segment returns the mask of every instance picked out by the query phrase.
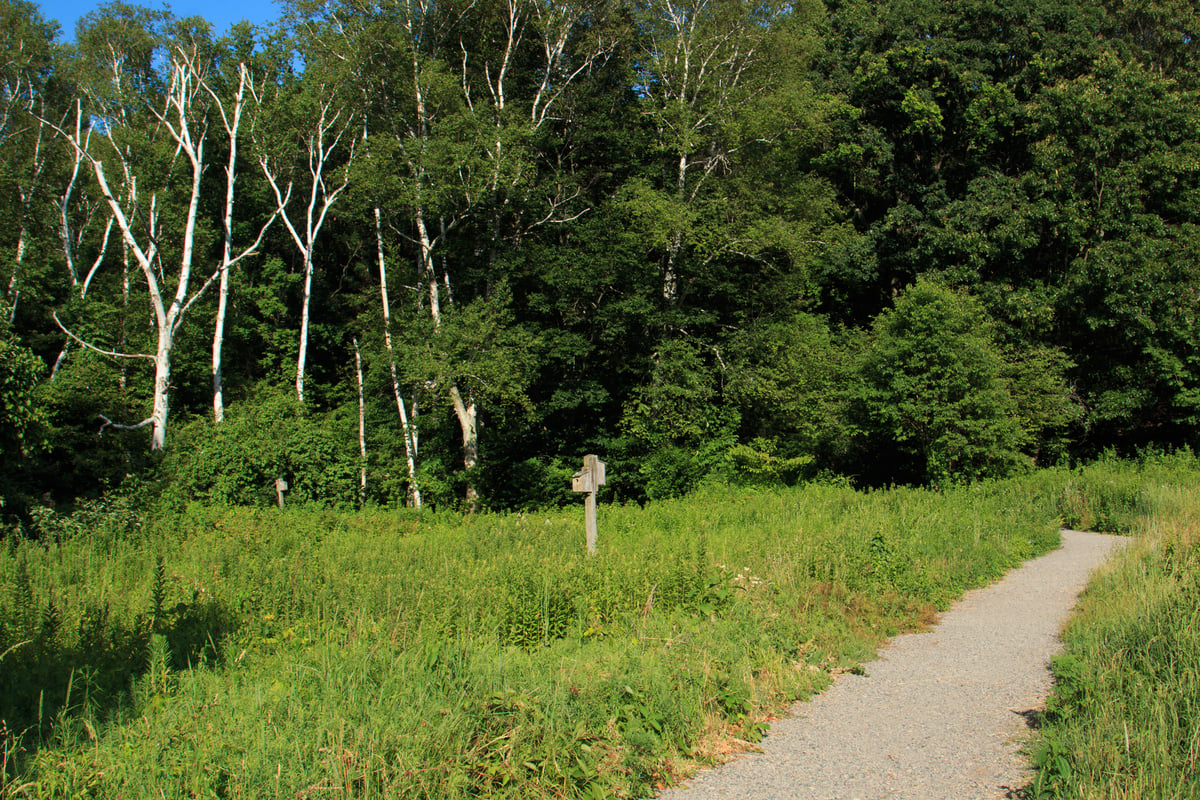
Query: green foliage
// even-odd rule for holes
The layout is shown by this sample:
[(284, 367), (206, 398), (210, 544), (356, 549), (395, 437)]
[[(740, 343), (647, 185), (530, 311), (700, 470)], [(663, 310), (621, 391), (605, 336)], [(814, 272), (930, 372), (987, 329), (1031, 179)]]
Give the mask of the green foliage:
[(0, 463), (14, 463), (26, 453), (31, 443), (27, 440), (29, 433), (45, 420), (45, 410), (36, 404), (36, 386), (45, 372), (45, 365), (36, 355), (22, 345), (8, 332), (6, 324), (0, 323)]
[(514, 322), (509, 307), (512, 297), (508, 287), (497, 283), (489, 296), (452, 309), (445, 314), (441, 325), (435, 332), (431, 323), (424, 319), (404, 331), (405, 343), (401, 355), (408, 372), (428, 385), (447, 387), (456, 381), (461, 391), (486, 400), (489, 408), (500, 414), (514, 410), (529, 412), (529, 400), (525, 393), (533, 367), (533, 359), (537, 346), (536, 338)]
[(801, 490), (706, 489), (697, 499), (602, 509), (599, 555), (586, 556), (577, 513), (474, 515), (290, 507), (285, 510), (188, 506), (182, 513), (131, 522), (124, 508), (97, 509), (77, 531), (64, 519), (39, 542), (9, 537), (0, 555), (0, 682), (17, 688), (20, 716), (8, 715), (6, 787), (33, 784), (43, 796), (216, 793), (231, 797), (294, 794), (315, 786), (342, 787), (349, 796), (552, 797), (645, 796), (715, 755), (712, 733), (756, 741), (769, 714), (827, 682), (827, 672), (866, 660), (886, 635), (916, 625), (967, 587), (984, 583), (1056, 542), (1055, 501), (1067, 475), (1054, 472), (1039, 483), (1001, 482), (937, 493), (915, 490), (865, 493), (820, 484)]
[(733, 472), (737, 480), (753, 485), (792, 485), (813, 461), (813, 456), (805, 455), (788, 458), (778, 456), (775, 442), (764, 438), (758, 438), (747, 444), (736, 444), (728, 450), (728, 458), (732, 462)]
[(180, 504), (195, 500), (224, 504), (265, 506), (276, 503), (275, 481), (282, 477), (288, 484), (284, 502), (312, 502), (347, 505), (357, 504), (359, 458), (347, 429), (354, 422), (335, 413), (313, 414), (298, 406), (292, 391), (270, 387), (235, 405), (220, 426), (206, 420), (196, 420), (179, 430), (180, 447), (173, 448), (162, 466), (170, 481), (169, 499)]
[(46, 448), (46, 424), (49, 415), (46, 408), (39, 400), (38, 385), (45, 372), (44, 362), (8, 333), (8, 325), (0, 320), (0, 516), (5, 519), (11, 513), (24, 511), (31, 503), (31, 495), (35, 489), (24, 477), (24, 473), (35, 460), (32, 456)]
[(689, 340), (676, 339), (663, 342), (653, 357), (653, 368), (647, 384), (636, 388), (621, 423), (633, 441), (634, 457), (640, 457), (642, 484), (648, 498), (659, 499), (679, 496), (693, 489), (720, 465), (728, 448), (735, 443), (738, 410), (720, 399), (714, 367), (707, 362), (698, 345)]
[[(59, 48), (35, 5), (1, 2), (0, 63), (11, 109), (0, 117), (0, 278), (16, 341), (49, 365), (65, 344), (51, 311), (84, 339), (127, 354), (154, 350), (140, 271), (105, 228), (109, 208), (86, 164), (76, 173), (72, 147), (38, 120), (95, 120), (88, 146), (103, 159), (113, 196), (133, 208), (119, 153), (138, 182), (134, 231), (171, 265), (194, 243), (193, 290), (211, 273), (223, 245), (225, 155), (215, 97), (230, 98), (244, 62), (255, 87), (242, 122), (232, 239), (247, 245), (276, 208), (259, 157), (292, 184), (291, 210), (346, 177), (350, 183), (323, 222), (312, 274), (307, 441), (286, 422), (292, 455), (235, 454), (230, 460), (241, 477), (221, 483), (215, 461), (178, 496), (269, 503), (269, 491), (244, 487), (295, 460), (304, 496), (345, 503), (353, 449), (351, 339), (362, 341), (367, 370), (368, 501), (393, 502), (407, 490), (382, 343), (378, 254), (386, 263), (393, 342), (404, 396), (420, 407), (417, 471), (432, 503), (457, 504), (470, 483), (492, 508), (532, 508), (569, 502), (564, 476), (584, 452), (602, 452), (614, 466), (610, 496), (629, 500), (680, 495), (711, 479), (792, 482), (829, 469), (870, 481), (955, 481), (1148, 445), (1195, 445), (1200, 399), (1194, 254), (1200, 245), (1200, 91), (1191, 10), (1179, 3), (1112, 4), (904, 0), (748, 4), (737, 0), (678, 5), (566, 2), (546, 16), (536, 8), (448, 2), (417, 13), (408, 5), (292, 3), (279, 31), (211, 30), (201, 21), (116, 2), (83, 17), (72, 48)], [(154, 380), (145, 358), (108, 363), (75, 346), (17, 416), (43, 422), (3, 432), (5, 513), (22, 517), (42, 498), (65, 504), (156, 473), (141, 433), (99, 428), (98, 413), (121, 423), (145, 419)], [(277, 223), (231, 274), (222, 370), (230, 402), (293, 371), (306, 263), (284, 226)], [(953, 387), (948, 363), (890, 369), (908, 355), (883, 308), (911, 283), (946, 286), (970, 296), (976, 331), (930, 338), (982, 383)], [(194, 239), (183, 234), (189, 198), (186, 164), (159, 118), (169, 90), (169, 55), (192, 51), (216, 96), (200, 91), (189, 115), (209, 120)], [(206, 415), (211, 401), (208, 353), (213, 290), (191, 303), (173, 344), (171, 407), (181, 421)], [(478, 413), (477, 465), (465, 470), (450, 388)], [(306, 151), (325, 102), (331, 162), (314, 187)]]
[(1066, 377), (1073, 365), (1063, 352), (1056, 348), (1034, 347), (1010, 348), (1005, 353), (1003, 375), (1016, 407), (1015, 413), (1021, 429), (1020, 449), (1038, 465), (1045, 466), (1062, 462), (1069, 452), (1069, 444), (1084, 416), (1084, 408)]
[(1191, 441), (1192, 370), (1194, 278), (1179, 271), (1194, 235), (1198, 120), (1191, 50), (1177, 44), (1188, 40), (1177, 4), (1008, 3), (962, 2), (946, 8), (920, 0), (895, 0), (884, 4), (839, 3), (832, 16), (834, 52), (826, 66), (831, 85), (845, 90), (861, 114), (844, 121), (840, 143), (820, 157), (873, 242), (878, 282), (858, 295), (860, 316), (897, 288), (922, 276), (939, 278), (980, 298), (1007, 344), (1024, 349), (1061, 348), (1070, 363), (1068, 374), (1087, 418), (1033, 448), (1043, 460), (1068, 440), (1073, 453), (1095, 454), (1108, 445), (1131, 449), (1152, 442), (1172, 446)]
[(942, 482), (958, 478), (970, 479), (1011, 474), (1023, 461), (1018, 450), (1022, 433), (1015, 403), (1009, 390), (1002, 355), (977, 301), (923, 280), (906, 291), (897, 301), (895, 308), (880, 315), (873, 327), (874, 338), (860, 358), (861, 392), (854, 404), (867, 432), (898, 455), (896, 471), (923, 481)]
[(1193, 299), (1197, 290), (1194, 275), (1180, 267), (1182, 254), (1194, 245), (1196, 221), (1192, 201), (1200, 190), (1195, 168), (1200, 156), (1197, 137), (1200, 127), (1194, 95), (1154, 70), (1110, 56), (1098, 59), (1089, 73), (1046, 89), (1035, 120), (1037, 140), (1032, 148), (1039, 176), (1035, 185), (1055, 209), (1051, 220), (1070, 265), (1060, 284), (1059, 315), (1067, 324), (1092, 427), (1103, 432), (1121, 428), (1142, 439), (1136, 428), (1148, 425), (1193, 426), (1196, 418), (1190, 364), (1196, 349)]
[(121, 388), (122, 374), (133, 385), (141, 375), (135, 366), (126, 372), (106, 358), (87, 351), (72, 351), (54, 379), (41, 382), (37, 388), (37, 402), (45, 420), (41, 434), (44, 444), (13, 478), (21, 488), (27, 508), (37, 504), (58, 503), (68, 507), (78, 500), (97, 500), (107, 491), (117, 489), (132, 477), (149, 478), (142, 486), (153, 485), (153, 463), (148, 452), (148, 437), (145, 430), (119, 430), (104, 427), (101, 415), (114, 420), (136, 419), (146, 400), (137, 390)]
[(777, 449), (784, 460), (792, 460), (793, 479), (802, 464), (794, 459), (810, 462), (820, 459), (827, 463), (843, 446), (848, 435), (845, 385), (853, 379), (852, 348), (836, 339), (823, 319), (802, 313), (789, 318), (754, 323), (734, 333), (727, 343), (724, 395), (741, 410), (741, 439), (756, 442), (754, 450), (773, 457)]

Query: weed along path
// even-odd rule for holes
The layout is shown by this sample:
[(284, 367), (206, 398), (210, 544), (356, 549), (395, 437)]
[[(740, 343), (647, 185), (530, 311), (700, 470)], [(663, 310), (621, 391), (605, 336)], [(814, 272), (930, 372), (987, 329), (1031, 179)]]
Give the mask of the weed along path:
[(966, 593), (929, 632), (901, 635), (887, 645), (878, 660), (864, 665), (866, 676), (842, 675), (821, 695), (792, 707), (790, 716), (773, 724), (758, 753), (743, 756), (721, 767), (700, 773), (688, 786), (663, 792), (661, 800), (893, 800), (979, 800), (1010, 797), (1026, 782), (1026, 764), (1019, 747), (1052, 685), (1047, 663), (1060, 647), (1058, 634), (1090, 574), (1124, 538), (1064, 530), (1062, 548), (1021, 566), (993, 585)]

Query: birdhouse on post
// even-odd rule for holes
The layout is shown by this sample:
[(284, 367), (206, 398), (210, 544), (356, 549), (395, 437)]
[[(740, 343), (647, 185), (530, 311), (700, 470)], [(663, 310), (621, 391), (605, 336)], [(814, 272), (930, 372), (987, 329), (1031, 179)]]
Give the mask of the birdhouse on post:
[(585, 518), (587, 549), (588, 555), (594, 555), (596, 551), (597, 528), (596, 519), (596, 493), (599, 487), (606, 484), (606, 465), (595, 455), (588, 454), (584, 458), (583, 469), (573, 475), (572, 486), (574, 492), (586, 493), (585, 504)]

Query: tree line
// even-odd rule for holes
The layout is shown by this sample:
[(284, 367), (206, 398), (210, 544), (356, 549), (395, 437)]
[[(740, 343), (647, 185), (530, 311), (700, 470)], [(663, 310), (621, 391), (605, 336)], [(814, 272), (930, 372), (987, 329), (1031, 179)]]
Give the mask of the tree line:
[(271, 503), (279, 476), (297, 501), (520, 508), (565, 502), (583, 452), (604, 454), (611, 498), (638, 501), (684, 493), (706, 479), (772, 483), (845, 478), (864, 485), (972, 480), (1117, 449), (1195, 444), (1200, 405), (1196, 259), (1200, 194), (1197, 13), (1188, 3), (1148, 2), (654, 0), (289, 0), (278, 25), (214, 31), (204, 20), (114, 1), (79, 20), (72, 43), (27, 0), (0, 0), (0, 248), (3, 263), (0, 334), (0, 495), (9, 514), (123, 487), (183, 502)]

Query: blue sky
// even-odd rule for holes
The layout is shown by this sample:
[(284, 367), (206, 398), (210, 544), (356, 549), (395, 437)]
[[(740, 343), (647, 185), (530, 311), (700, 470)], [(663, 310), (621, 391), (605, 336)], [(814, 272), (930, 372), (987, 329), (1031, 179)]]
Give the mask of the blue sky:
[[(175, 0), (166, 4), (179, 17), (202, 16), (212, 23), (215, 34), (222, 34), (233, 23), (244, 19), (257, 24), (274, 21), (280, 16), (281, 8), (272, 0)], [(73, 40), (76, 20), (105, 3), (92, 0), (44, 0), (39, 3), (44, 17), (58, 21), (65, 40)], [(161, 6), (161, 0), (125, 0), (132, 5), (141, 5), (152, 8)]]

